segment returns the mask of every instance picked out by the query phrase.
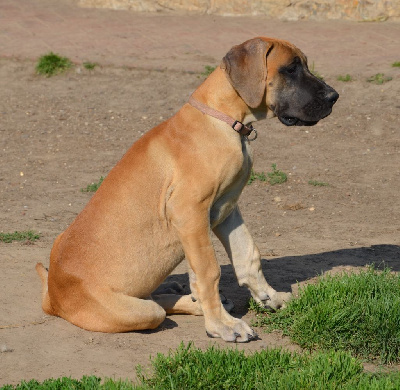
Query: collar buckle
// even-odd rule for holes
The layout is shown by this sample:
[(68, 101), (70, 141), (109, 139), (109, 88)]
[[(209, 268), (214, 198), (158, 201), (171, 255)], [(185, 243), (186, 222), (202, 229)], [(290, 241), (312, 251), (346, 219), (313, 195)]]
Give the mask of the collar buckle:
[[(257, 139), (258, 134), (255, 128), (254, 128), (252, 124), (248, 125), (250, 126), (246, 126), (249, 128), (250, 132), (245, 135), (245, 136), (249, 142), (251, 142)], [(254, 132), (253, 136), (254, 137), (250, 138), (249, 137), (252, 132)]]

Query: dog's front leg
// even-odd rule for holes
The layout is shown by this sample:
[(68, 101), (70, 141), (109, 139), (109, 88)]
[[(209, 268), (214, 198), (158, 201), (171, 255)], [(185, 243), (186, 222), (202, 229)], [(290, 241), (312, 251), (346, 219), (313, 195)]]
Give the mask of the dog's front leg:
[(192, 270), (196, 276), (196, 296), (201, 306), (205, 319), (205, 326), (208, 335), (212, 337), (220, 337), (226, 341), (246, 342), (255, 337), (255, 333), (244, 321), (234, 318), (226, 311), (221, 302), (219, 293), (220, 268), (217, 262), (210, 235), (209, 214), (208, 209), (201, 211), (194, 211), (181, 213), (185, 208), (179, 210), (180, 217), (174, 214), (175, 226), (177, 230), (187, 259)]
[(269, 285), (265, 279), (261, 266), (260, 253), (251, 236), (245, 224), (237, 206), (228, 217), (220, 224), (212, 229), (224, 246), (232, 263), (239, 285), (248, 287), (254, 299), (260, 304), (266, 307), (269, 307), (275, 310), (285, 306), (285, 304), (291, 297), (291, 293), (278, 292)]

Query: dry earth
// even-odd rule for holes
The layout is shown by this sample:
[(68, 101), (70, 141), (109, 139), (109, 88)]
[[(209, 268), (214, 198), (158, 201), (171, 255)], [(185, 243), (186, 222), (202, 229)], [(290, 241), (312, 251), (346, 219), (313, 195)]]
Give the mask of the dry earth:
[[(106, 175), (130, 145), (149, 129), (178, 110), (203, 78), (195, 73), (163, 72), (99, 67), (91, 72), (79, 67), (65, 74), (50, 78), (34, 75), (34, 63), (1, 59), (0, 67), (0, 232), (32, 229), (41, 233), (41, 239), (33, 244), (24, 243), (0, 244), (0, 385), (18, 382), (23, 379), (89, 375), (134, 378), (136, 364), (146, 364), (150, 357), (193, 339), (196, 346), (205, 347), (211, 343), (226, 344), (206, 337), (202, 318), (182, 315), (169, 316), (158, 330), (120, 334), (102, 334), (82, 330), (61, 319), (45, 316), (40, 308), (40, 282), (33, 268), (37, 261), (47, 263), (53, 240), (75, 218), (92, 194), (80, 192), (82, 188)], [(269, 282), (277, 289), (287, 291), (323, 272), (359, 267), (370, 263), (385, 264), (398, 271), (400, 267), (400, 220), (400, 169), (399, 108), (400, 70), (388, 65), (379, 70), (394, 78), (383, 86), (369, 83), (354, 71), (355, 81), (345, 83), (335, 79), (340, 72), (325, 75), (326, 81), (335, 87), (341, 96), (330, 117), (311, 128), (287, 128), (274, 119), (258, 122), (259, 138), (254, 142), (256, 171), (270, 172), (272, 163), (289, 175), (288, 183), (273, 186), (257, 181), (245, 188), (240, 203), (243, 215), (262, 253), (264, 271)], [(222, 268), (221, 291), (236, 303), (235, 315), (251, 321), (246, 305), (249, 294), (244, 288), (239, 288), (221, 246), (216, 241), (216, 249)], [(250, 351), (272, 346), (297, 347), (278, 334), (260, 333), (261, 339), (236, 347)], [(171, 278), (187, 285), (185, 264), (181, 264)], [(330, 186), (316, 187), (308, 184), (310, 179), (325, 182)]]

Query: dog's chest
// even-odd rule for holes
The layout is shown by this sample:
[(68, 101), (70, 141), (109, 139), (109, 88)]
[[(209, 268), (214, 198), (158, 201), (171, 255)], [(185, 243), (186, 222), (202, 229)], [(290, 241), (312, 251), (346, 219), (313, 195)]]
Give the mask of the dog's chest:
[(210, 211), (210, 223), (212, 228), (222, 222), (233, 210), (236, 206), (243, 189), (247, 184), (251, 172), (253, 161), (253, 153), (248, 141), (244, 138), (242, 138), (242, 153), (241, 164), (232, 175), (232, 179), (225, 187), (221, 189), (221, 193), (217, 197)]

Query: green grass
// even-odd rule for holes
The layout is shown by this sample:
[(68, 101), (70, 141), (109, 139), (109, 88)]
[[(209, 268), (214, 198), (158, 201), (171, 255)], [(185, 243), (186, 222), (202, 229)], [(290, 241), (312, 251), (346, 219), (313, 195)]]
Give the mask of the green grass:
[(63, 57), (57, 54), (51, 52), (47, 54), (40, 57), (36, 66), (36, 72), (42, 75), (49, 77), (59, 73), (63, 72), (68, 69), (71, 68), (72, 64), (70, 60), (66, 57)]
[(272, 172), (267, 173), (268, 179), (268, 183), (272, 185), (279, 184), (281, 184), (287, 181), (287, 175), (283, 172), (279, 170), (276, 168), (276, 164), (272, 164)]
[(400, 61), (395, 61), (397, 62), (392, 63), (392, 67), (400, 67)]
[(104, 178), (102, 175), (97, 183), (92, 183), (88, 185), (87, 186), (86, 188), (82, 188), (81, 191), (84, 192), (96, 192), (100, 186), (104, 179)]
[(10, 243), (14, 241), (28, 241), (33, 242), (39, 239), (40, 238), (40, 234), (33, 232), (35, 231), (28, 230), (30, 231), (16, 231), (12, 233), (0, 233), (0, 242), (9, 243)]
[(322, 182), (315, 180), (309, 180), (308, 183), (309, 184), (313, 186), (321, 187), (324, 186), (329, 186), (329, 184), (324, 182)]
[(42, 382), (39, 382), (35, 380), (23, 381), (19, 384), (15, 386), (7, 385), (3, 387), (0, 387), (0, 390), (52, 390), (93, 390), (97, 389), (118, 390), (126, 390), (135, 388), (131, 382), (118, 380), (108, 379), (103, 381), (99, 378), (94, 376), (84, 376), (79, 380), (65, 377), (54, 379), (48, 379)]
[(378, 85), (381, 85), (393, 79), (390, 76), (386, 76), (382, 73), (378, 73), (368, 78), (367, 81)]
[(310, 69), (309, 69), (312, 74), (316, 77), (321, 80), (325, 79), (324, 78), (316, 69), (315, 71), (315, 66), (313, 61)]
[[(254, 313), (259, 314), (271, 313), (271, 310), (266, 308), (265, 308), (259, 304), (251, 297), (249, 300), (248, 305), (249, 310)], [(259, 321), (255, 324), (258, 325), (262, 325)]]
[(377, 272), (372, 266), (358, 274), (347, 274), (332, 276), (327, 275), (320, 278), (317, 284), (310, 284), (300, 290), (299, 297), (291, 301), (287, 308), (272, 314), (257, 314), (257, 325), (262, 326), (268, 331), (279, 329), (302, 347), (310, 350), (319, 349), (346, 350), (361, 358), (371, 361), (377, 360), (384, 364), (400, 362), (400, 276), (393, 274), (387, 269), (382, 272)]
[(344, 75), (343, 77), (343, 75), (339, 75), (337, 78), (338, 81), (348, 82), (353, 80), (352, 76), (348, 74)]
[(258, 180), (263, 182), (267, 181), (267, 177), (264, 172), (258, 173), (259, 172), (255, 172), (252, 168), (251, 172), (247, 185), (249, 185), (253, 183), (254, 181)]
[(231, 349), (221, 349), (217, 347), (210, 347), (205, 351), (197, 350), (189, 344), (186, 348), (183, 344), (175, 351), (166, 356), (160, 354), (154, 359), (152, 373), (148, 376), (139, 373), (142, 383), (150, 388), (165, 389), (270, 389), (304, 389), (317, 388), (332, 389), (339, 385), (349, 382), (356, 382), (351, 378), (359, 377), (362, 372), (362, 365), (346, 353), (293, 354), (276, 349), (264, 350), (247, 355), (242, 351)]
[(247, 185), (251, 185), (254, 181), (258, 180), (262, 182), (268, 182), (270, 185), (281, 184), (287, 181), (287, 175), (283, 172), (279, 170), (276, 168), (276, 164), (272, 164), (272, 171), (266, 174), (263, 172), (260, 173), (256, 172), (252, 169), (251, 172)]
[(83, 65), (85, 69), (90, 70), (94, 70), (97, 65), (96, 63), (90, 62), (84, 62)]
[(216, 66), (211, 66), (207, 65), (204, 67), (204, 71), (200, 74), (203, 76), (208, 77), (216, 68)]
[(221, 390), (271, 389), (280, 390), (294, 389), (359, 390), (382, 389), (389, 390), (400, 389), (400, 372), (367, 374), (363, 369), (362, 363), (347, 352), (340, 351), (293, 353), (279, 349), (266, 349), (247, 354), (243, 351), (231, 348), (224, 349), (212, 346), (204, 351), (195, 348), (191, 342), (186, 346), (182, 343), (180, 347), (166, 355), (158, 354), (152, 361), (152, 368), (147, 370), (139, 366), (137, 368), (138, 383), (111, 379), (102, 380), (94, 376), (85, 376), (80, 380), (68, 378), (48, 379), (41, 383), (35, 380), (23, 381), (15, 386), (7, 385), (0, 388), (0, 390), (99, 390), (157, 389), (161, 390), (178, 389)]

